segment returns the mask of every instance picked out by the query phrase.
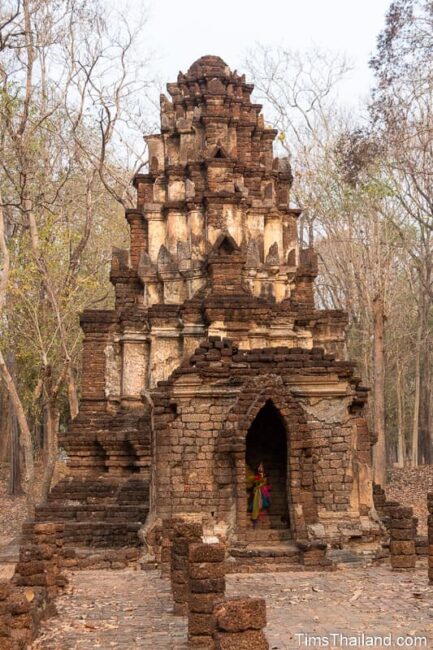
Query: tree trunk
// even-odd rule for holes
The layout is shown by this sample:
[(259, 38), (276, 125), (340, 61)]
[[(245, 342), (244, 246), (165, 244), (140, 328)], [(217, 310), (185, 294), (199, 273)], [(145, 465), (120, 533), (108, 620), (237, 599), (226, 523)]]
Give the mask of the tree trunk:
[(42, 483), (42, 490), (41, 497), (43, 503), (47, 500), (51, 487), (57, 457), (58, 445), (58, 435), (60, 415), (58, 410), (53, 403), (52, 399), (49, 397), (47, 401), (46, 416), (46, 434), (44, 460), (44, 471)]
[(397, 402), (398, 434), (397, 445), (397, 463), (400, 468), (404, 467), (406, 448), (404, 434), (403, 399), (402, 376), (402, 370), (400, 360), (397, 358), (397, 382), (396, 386)]
[(19, 429), (16, 416), (12, 408), (10, 408), (9, 411), (10, 446), (10, 470), (9, 493), (14, 496), (22, 494), (21, 477), (20, 438), (19, 433)]
[(7, 462), (10, 455), (10, 440), (9, 417), (9, 413), (10, 403), (7, 391), (3, 389), (3, 384), (0, 382), (0, 462)]
[(430, 464), (432, 460), (431, 445), (431, 404), (430, 385), (431, 381), (430, 372), (430, 347), (429, 324), (430, 301), (423, 290), (421, 298), (420, 314), (421, 326), (420, 351), (420, 359), (419, 376), (420, 380), (419, 395), (419, 417), (418, 426), (419, 430), (418, 439), (419, 444), (418, 453), (418, 459), (420, 464)]
[[(21, 479), (20, 446), (19, 430), (16, 415), (11, 402), (10, 397), (7, 411), (8, 415), (8, 427), (10, 443), (10, 468), (9, 491), (10, 495), (17, 495), (22, 494)], [(14, 382), (15, 382), (15, 359), (14, 355), (11, 351), (7, 356), (7, 365)]]
[(385, 373), (384, 366), (384, 306), (382, 297), (376, 296), (373, 301), (373, 321), (374, 333), (373, 356), (374, 366), (373, 371), (374, 381), (373, 385), (374, 399), (374, 411), (373, 415), (374, 429), (377, 436), (377, 442), (374, 449), (374, 481), (384, 487), (386, 483), (386, 450), (385, 427), (385, 411), (384, 388)]
[(44, 440), (44, 423), (38, 420), (35, 421), (33, 429), (34, 435), (35, 446), (36, 454), (43, 450)]
[(79, 405), (78, 394), (75, 377), (75, 373), (73, 368), (69, 366), (68, 373), (68, 395), (70, 415), (73, 420), (77, 415), (79, 410)]
[(415, 355), (415, 384), (414, 405), (412, 431), (412, 466), (417, 468), (418, 464), (419, 436), (419, 421), (420, 399), (420, 363), (421, 347), (422, 327), (421, 320), (418, 325)]
[(24, 451), (26, 479), (26, 492), (29, 515), (32, 513), (34, 502), (34, 469), (33, 446), (31, 434), (22, 404), (6, 363), (0, 349), (0, 372), (6, 385), (17, 419), (21, 434), (20, 441)]
[(431, 464), (432, 460), (431, 447), (431, 437), (430, 433), (431, 425), (431, 414), (430, 401), (431, 397), (430, 390), (430, 369), (427, 355), (427, 352), (424, 348), (421, 355), (420, 382), (420, 396), (419, 419), (419, 453), (418, 455), (420, 464)]

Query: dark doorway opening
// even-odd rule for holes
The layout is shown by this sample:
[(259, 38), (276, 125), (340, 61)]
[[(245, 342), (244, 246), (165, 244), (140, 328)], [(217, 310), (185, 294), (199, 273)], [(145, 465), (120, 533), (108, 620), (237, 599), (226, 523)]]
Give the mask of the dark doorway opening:
[[(259, 412), (248, 431), (246, 439), (246, 463), (248, 468), (257, 475), (258, 467), (262, 462), (267, 477), (271, 487), (270, 492), (270, 504), (268, 515), (259, 519), (259, 526), (280, 529), (290, 527), (288, 504), (288, 496), (287, 485), (288, 481), (287, 462), (287, 435), (283, 418), (271, 400), (268, 400)], [(252, 522), (249, 517), (249, 525), (252, 526)]]

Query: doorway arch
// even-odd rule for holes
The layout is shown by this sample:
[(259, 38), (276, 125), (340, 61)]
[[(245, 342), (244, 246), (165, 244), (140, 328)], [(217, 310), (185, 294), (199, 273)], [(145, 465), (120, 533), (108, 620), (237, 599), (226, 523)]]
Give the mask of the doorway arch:
[(254, 377), (244, 384), (228, 414), (218, 437), (217, 450), (218, 515), (221, 521), (226, 521), (229, 528), (229, 535), (238, 541), (243, 539), (251, 521), (247, 508), (246, 453), (247, 435), (254, 421), (267, 402), (271, 402), (281, 418), (286, 434), (287, 456), (287, 477), (286, 484), (290, 531), (291, 536), (295, 541), (307, 539), (307, 525), (317, 523), (317, 507), (315, 502), (311, 446), (312, 448), (312, 433), (302, 406), (292, 394), (280, 375), (270, 374)]
[[(246, 471), (252, 471), (255, 475), (258, 470), (258, 466), (262, 463), (270, 485), (270, 506), (266, 517), (262, 518), (262, 525), (270, 528), (279, 529), (290, 528), (288, 492), (289, 487), (287, 431), (284, 420), (280, 412), (276, 407), (272, 399), (268, 399), (259, 411), (248, 429), (245, 444), (245, 457)], [(250, 526), (252, 524), (250, 518), (248, 518)]]

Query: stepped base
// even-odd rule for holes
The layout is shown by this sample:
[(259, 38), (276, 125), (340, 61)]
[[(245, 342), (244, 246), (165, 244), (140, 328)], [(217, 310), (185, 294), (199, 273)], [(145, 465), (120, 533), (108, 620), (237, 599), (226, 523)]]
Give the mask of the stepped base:
[[(123, 550), (141, 546), (141, 541), (138, 534), (140, 529), (145, 522), (149, 511), (149, 482), (142, 477), (132, 476), (117, 478), (110, 476), (91, 475), (83, 477), (67, 476), (55, 486), (49, 495), (48, 502), (36, 508), (35, 518), (37, 522), (63, 523), (62, 541), (65, 547), (74, 549), (87, 548), (91, 554), (95, 555), (94, 562), (101, 568), (108, 568), (113, 563), (127, 563), (128, 557), (122, 555)], [(110, 559), (110, 549), (115, 549), (120, 559)], [(86, 559), (83, 568), (94, 568), (92, 563), (88, 564)], [(72, 554), (69, 558), (72, 567), (74, 558)], [(105, 554), (99, 549), (104, 549)]]
[(67, 557), (62, 561), (64, 567), (72, 570), (81, 569), (97, 570), (108, 569), (120, 570), (129, 567), (139, 567), (138, 563), (141, 555), (141, 549), (134, 547), (112, 548), (107, 548), (99, 549), (67, 546), (65, 549)]
[(95, 522), (87, 520), (80, 522), (65, 522), (65, 527), (63, 537), (65, 545), (74, 547), (115, 548), (140, 546), (141, 542), (138, 536), (138, 532), (143, 523), (125, 520), (119, 520), (114, 523), (97, 521)]
[(134, 505), (130, 506), (122, 505), (84, 505), (80, 504), (67, 508), (67, 504), (51, 504), (48, 506), (39, 506), (37, 512), (38, 520), (49, 521), (77, 521), (90, 520), (96, 522), (116, 523), (121, 520), (145, 522), (148, 512), (148, 506), (138, 507)]

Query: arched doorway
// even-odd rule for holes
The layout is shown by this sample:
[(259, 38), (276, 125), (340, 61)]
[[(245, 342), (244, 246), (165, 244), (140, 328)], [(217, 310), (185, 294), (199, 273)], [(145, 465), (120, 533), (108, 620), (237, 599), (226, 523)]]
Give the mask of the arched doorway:
[[(271, 487), (269, 514), (260, 521), (259, 525), (278, 529), (290, 527), (288, 502), (287, 441), (287, 433), (283, 418), (270, 398), (260, 410), (250, 427), (246, 437), (245, 460), (247, 467), (256, 473), (260, 462), (263, 465)], [(248, 517), (249, 526), (253, 526), (250, 517)]]

